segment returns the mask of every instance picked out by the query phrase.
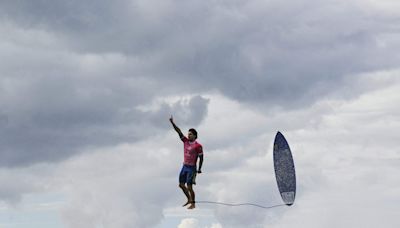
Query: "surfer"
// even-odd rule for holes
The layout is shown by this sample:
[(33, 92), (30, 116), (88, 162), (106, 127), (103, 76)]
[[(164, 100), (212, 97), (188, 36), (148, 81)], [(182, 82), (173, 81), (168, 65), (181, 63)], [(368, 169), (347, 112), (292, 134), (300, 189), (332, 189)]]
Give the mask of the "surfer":
[[(197, 137), (197, 132), (194, 128), (189, 129), (187, 137), (183, 135), (182, 131), (178, 128), (174, 122), (172, 115), (169, 119), (173, 127), (178, 134), (184, 145), (184, 159), (182, 168), (179, 175), (179, 187), (181, 188), (187, 199), (187, 202), (182, 207), (189, 205), (188, 209), (195, 209), (195, 193), (192, 186), (196, 184), (195, 179), (198, 172), (200, 175), (204, 158), (203, 157), (203, 152), (202, 145), (196, 141)], [(199, 166), (197, 170), (197, 158), (199, 158)]]

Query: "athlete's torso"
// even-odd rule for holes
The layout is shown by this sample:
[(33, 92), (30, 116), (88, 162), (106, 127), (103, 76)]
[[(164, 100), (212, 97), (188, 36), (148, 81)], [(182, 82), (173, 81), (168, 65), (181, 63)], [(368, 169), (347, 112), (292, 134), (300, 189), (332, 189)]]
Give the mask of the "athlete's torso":
[(197, 161), (198, 156), (203, 154), (202, 147), (202, 145), (196, 141), (190, 142), (186, 137), (182, 137), (182, 140), (184, 144), (184, 162), (182, 162), (186, 165), (195, 166)]

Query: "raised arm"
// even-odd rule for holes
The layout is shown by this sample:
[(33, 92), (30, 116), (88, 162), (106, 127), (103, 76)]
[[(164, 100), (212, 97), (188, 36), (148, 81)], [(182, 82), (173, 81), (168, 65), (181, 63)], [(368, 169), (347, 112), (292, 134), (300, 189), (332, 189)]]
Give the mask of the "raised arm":
[(183, 138), (184, 136), (180, 129), (177, 127), (173, 120), (172, 114), (170, 118), (171, 119), (169, 119), (173, 127), (178, 134), (180, 138)]

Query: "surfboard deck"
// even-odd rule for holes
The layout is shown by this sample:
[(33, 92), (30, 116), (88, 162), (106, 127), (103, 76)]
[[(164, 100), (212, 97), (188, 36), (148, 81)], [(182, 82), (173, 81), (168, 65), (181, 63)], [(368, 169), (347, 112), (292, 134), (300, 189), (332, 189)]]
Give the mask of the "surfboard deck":
[(274, 167), (276, 179), (279, 191), (283, 201), (286, 205), (290, 206), (294, 203), (296, 192), (296, 179), (294, 163), (291, 151), (288, 143), (282, 133), (278, 131), (275, 137), (274, 143), (273, 154)]

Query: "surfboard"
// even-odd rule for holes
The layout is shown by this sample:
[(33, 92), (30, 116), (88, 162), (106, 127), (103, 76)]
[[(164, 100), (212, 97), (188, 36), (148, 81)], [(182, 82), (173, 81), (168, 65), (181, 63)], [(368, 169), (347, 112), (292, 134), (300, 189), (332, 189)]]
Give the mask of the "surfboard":
[(273, 154), (274, 167), (276, 179), (279, 191), (282, 199), (286, 205), (290, 206), (294, 203), (296, 192), (296, 181), (295, 168), (291, 150), (287, 141), (281, 132), (278, 131), (275, 137), (274, 143)]

